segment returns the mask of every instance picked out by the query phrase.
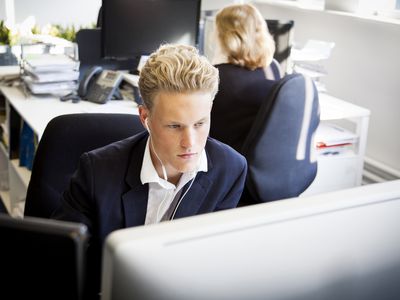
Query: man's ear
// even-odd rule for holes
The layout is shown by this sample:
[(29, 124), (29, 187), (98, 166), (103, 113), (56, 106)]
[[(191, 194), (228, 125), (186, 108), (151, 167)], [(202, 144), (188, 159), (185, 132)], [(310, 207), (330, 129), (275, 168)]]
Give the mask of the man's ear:
[(139, 105), (138, 110), (139, 108), (139, 114), (140, 120), (143, 126), (147, 129), (146, 119), (149, 117), (149, 110), (143, 105)]

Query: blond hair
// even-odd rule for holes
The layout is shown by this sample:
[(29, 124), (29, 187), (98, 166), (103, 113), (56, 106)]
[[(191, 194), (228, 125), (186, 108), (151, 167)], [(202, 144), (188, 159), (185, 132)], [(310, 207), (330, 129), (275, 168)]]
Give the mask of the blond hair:
[(218, 90), (219, 78), (218, 70), (203, 56), (199, 55), (198, 51), (195, 47), (182, 45), (166, 44), (160, 46), (158, 50), (151, 54), (140, 73), (139, 84), (139, 90), (145, 106), (151, 110), (155, 96), (160, 92), (181, 93), (204, 92), (209, 92), (213, 99)]
[(229, 63), (245, 67), (252, 70), (260, 67), (265, 68), (271, 63), (275, 50), (275, 44), (273, 39), (268, 30), (267, 25), (261, 14), (256, 7), (250, 4), (239, 4), (228, 6), (219, 11), (216, 16), (216, 28), (220, 46), (227, 56)]

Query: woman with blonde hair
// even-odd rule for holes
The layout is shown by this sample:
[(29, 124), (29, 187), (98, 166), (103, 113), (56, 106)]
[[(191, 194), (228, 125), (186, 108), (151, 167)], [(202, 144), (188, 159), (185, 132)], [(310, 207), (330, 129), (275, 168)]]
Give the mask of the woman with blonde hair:
[(274, 81), (266, 79), (266, 70), (272, 61), (275, 50), (275, 45), (273, 39), (268, 30), (266, 22), (257, 8), (250, 4), (234, 4), (224, 8), (217, 13), (215, 20), (215, 32), (217, 40), (217, 47), (213, 62), (219, 71), (220, 79), (219, 91), (214, 100), (211, 118), (212, 119), (210, 135), (231, 146), (241, 153), (241, 147), (252, 125), (253, 121), (262, 102), (267, 98)]

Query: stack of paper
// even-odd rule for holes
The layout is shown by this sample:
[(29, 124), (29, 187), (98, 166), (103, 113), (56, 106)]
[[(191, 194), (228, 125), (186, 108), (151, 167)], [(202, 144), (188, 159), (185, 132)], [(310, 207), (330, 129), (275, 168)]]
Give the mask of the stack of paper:
[(315, 138), (317, 150), (319, 154), (326, 155), (333, 155), (342, 154), (349, 151), (353, 149), (358, 140), (358, 136), (354, 133), (335, 124), (327, 123), (321, 123), (318, 128), (316, 132)]
[(314, 83), (315, 82), (319, 91), (325, 91), (325, 87), (320, 79), (328, 74), (325, 68), (324, 63), (330, 56), (335, 44), (332, 42), (328, 42), (316, 40), (308, 40), (304, 47), (300, 49), (293, 48), (291, 54), (291, 58), (293, 62), (293, 69), (295, 72), (304, 74), (314, 79)]
[(37, 54), (35, 55), (31, 55), (24, 59), (23, 68), (23, 80), (33, 94), (55, 94), (60, 95), (70, 93), (77, 90), (79, 75), (79, 61), (76, 61), (66, 55), (60, 54)]

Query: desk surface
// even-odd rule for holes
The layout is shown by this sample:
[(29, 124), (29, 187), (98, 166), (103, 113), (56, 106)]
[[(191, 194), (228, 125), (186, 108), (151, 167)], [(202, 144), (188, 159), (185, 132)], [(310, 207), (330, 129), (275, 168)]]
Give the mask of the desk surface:
[(4, 76), (7, 76), (18, 75), (20, 71), (20, 67), (18, 66), (0, 66), (0, 78)]
[(346, 119), (351, 118), (370, 117), (370, 110), (345, 101), (324, 93), (320, 93), (319, 98), (321, 113), (320, 120), (325, 120)]
[(42, 135), (46, 126), (50, 120), (57, 116), (65, 114), (84, 113), (119, 113), (138, 114), (137, 104), (133, 101), (127, 100), (114, 100), (110, 101), (105, 104), (98, 104), (86, 101), (81, 101), (78, 103), (73, 103), (70, 101), (62, 102), (56, 97), (44, 97), (26, 96), (20, 89), (13, 87), (0, 87), (0, 89), (3, 94), (18, 113), (29, 125), (38, 136), (39, 140)]
[[(73, 103), (70, 101), (62, 102), (56, 97), (46, 97), (26, 96), (20, 89), (13, 87), (0, 87), (1, 91), (15, 109), (21, 116), (31, 127), (40, 139), (48, 122), (54, 117), (65, 114), (80, 113), (123, 113), (138, 114), (137, 104), (132, 101), (118, 101), (112, 100), (105, 104), (98, 104), (86, 101), (82, 101), (78, 103)], [(369, 117), (370, 111), (367, 109), (339, 99), (321, 92), (320, 96), (321, 120), (330, 120), (352, 118)]]

